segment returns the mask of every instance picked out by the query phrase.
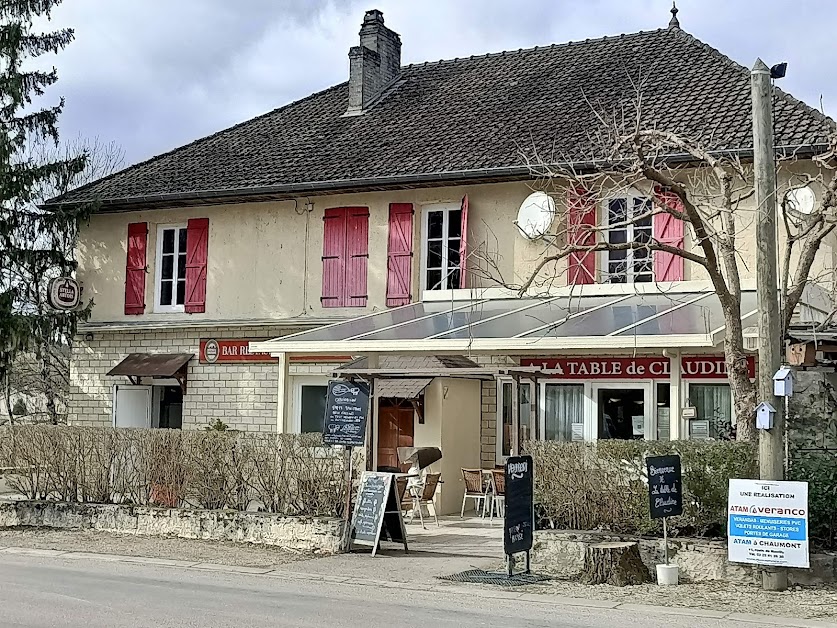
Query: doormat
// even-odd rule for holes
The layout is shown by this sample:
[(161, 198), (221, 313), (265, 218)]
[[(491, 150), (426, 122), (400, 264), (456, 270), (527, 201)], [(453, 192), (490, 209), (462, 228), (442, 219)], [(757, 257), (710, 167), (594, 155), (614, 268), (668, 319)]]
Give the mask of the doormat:
[(510, 577), (504, 572), (490, 572), (480, 569), (473, 569), (447, 576), (438, 576), (438, 579), (455, 582), (481, 584), (489, 584), (501, 586), (518, 586), (538, 583), (549, 580), (549, 577), (532, 573), (526, 574), (524, 573), (516, 574)]

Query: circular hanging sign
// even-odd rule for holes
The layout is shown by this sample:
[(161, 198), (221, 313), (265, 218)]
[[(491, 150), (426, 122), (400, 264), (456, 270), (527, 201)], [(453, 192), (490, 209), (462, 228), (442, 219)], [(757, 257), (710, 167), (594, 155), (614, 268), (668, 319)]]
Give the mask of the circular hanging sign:
[(67, 277), (60, 277), (50, 281), (47, 292), (47, 299), (50, 306), (55, 309), (60, 310), (70, 310), (74, 309), (79, 305), (81, 290), (79, 284), (75, 279)]
[(211, 339), (206, 341), (204, 349), (204, 358), (207, 363), (214, 364), (218, 360), (220, 353), (219, 344), (215, 339)]

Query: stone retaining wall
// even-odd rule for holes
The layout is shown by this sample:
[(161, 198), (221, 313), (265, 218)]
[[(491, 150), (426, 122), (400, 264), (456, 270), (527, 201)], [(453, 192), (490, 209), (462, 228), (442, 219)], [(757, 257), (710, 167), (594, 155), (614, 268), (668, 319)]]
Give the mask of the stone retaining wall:
[(178, 538), (244, 542), (274, 546), (288, 550), (331, 554), (339, 552), (344, 526), (342, 520), (322, 518), (288, 517), (269, 513), (188, 509), (174, 509), (138, 506), (98, 504), (79, 504), (39, 501), (0, 501), (0, 528), (37, 527), (60, 529), (90, 529), (116, 533), (149, 536), (173, 536)]
[[(536, 532), (532, 556), (533, 569), (568, 578), (577, 577), (582, 570), (586, 545), (611, 541), (638, 541), (641, 555), (652, 576), (656, 576), (656, 564), (664, 563), (663, 544), (662, 539), (639, 538), (594, 532), (545, 530)], [(726, 541), (717, 540), (670, 538), (669, 542), (670, 562), (679, 565), (681, 581), (692, 582), (721, 581), (739, 583), (760, 583), (759, 569), (755, 566), (728, 562)], [(811, 554), (810, 559), (811, 569), (789, 569), (789, 577), (792, 584), (808, 585), (837, 582), (837, 554)]]

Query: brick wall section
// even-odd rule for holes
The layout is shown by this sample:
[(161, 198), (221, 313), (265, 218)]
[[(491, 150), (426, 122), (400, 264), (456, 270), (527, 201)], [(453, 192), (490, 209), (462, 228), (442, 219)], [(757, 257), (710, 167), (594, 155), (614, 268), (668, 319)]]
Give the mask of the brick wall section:
[(481, 462), (483, 468), (489, 468), (495, 466), (496, 456), (496, 446), (497, 396), (497, 386), (496, 381), (482, 381), (482, 396), (481, 443)]
[[(130, 353), (194, 353), (195, 357), (188, 365), (187, 393), (183, 401), (183, 429), (198, 429), (219, 419), (234, 429), (269, 432), (276, 430), (278, 365), (274, 363), (202, 364), (198, 363), (199, 343), (201, 338), (242, 338), (263, 339), (289, 334), (299, 330), (259, 327), (231, 327), (225, 328), (129, 332), (94, 332), (92, 341), (85, 341), (83, 335), (76, 338), (70, 369), (70, 399), (68, 421), (75, 425), (108, 426), (112, 424), (113, 384), (129, 384), (126, 377), (107, 377), (105, 373)], [(335, 365), (301, 364), (290, 366), (291, 374), (329, 374)]]

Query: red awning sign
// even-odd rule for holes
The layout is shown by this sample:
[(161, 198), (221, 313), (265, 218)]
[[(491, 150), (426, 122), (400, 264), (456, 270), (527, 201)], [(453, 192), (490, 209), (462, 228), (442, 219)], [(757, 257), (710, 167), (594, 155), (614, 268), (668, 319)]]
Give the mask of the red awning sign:
[[(568, 379), (669, 379), (671, 375), (670, 360), (664, 357), (567, 357), (563, 358), (522, 358), (521, 366), (537, 366), (556, 377)], [(722, 379), (727, 377), (726, 363), (724, 356), (708, 355), (706, 356), (685, 356), (681, 358), (681, 376), (685, 379)], [(748, 356), (748, 368), (751, 379), (755, 377), (755, 360), (753, 356)]]

